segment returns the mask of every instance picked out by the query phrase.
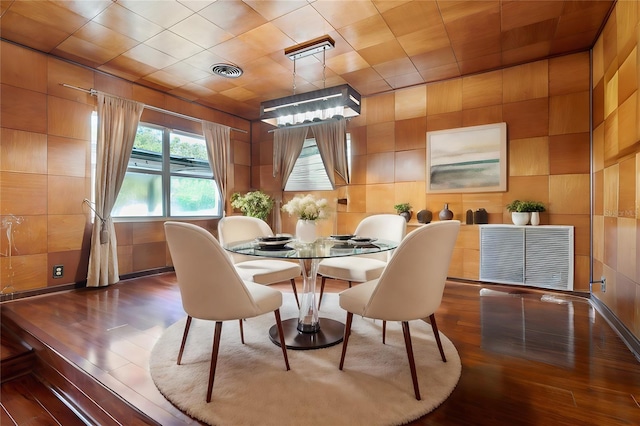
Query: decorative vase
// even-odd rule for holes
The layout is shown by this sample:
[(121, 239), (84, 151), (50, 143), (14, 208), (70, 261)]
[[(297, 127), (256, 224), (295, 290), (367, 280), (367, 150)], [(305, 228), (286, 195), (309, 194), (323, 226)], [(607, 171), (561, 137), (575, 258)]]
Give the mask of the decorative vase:
[(474, 212), (474, 224), (488, 224), (488, 215), (487, 211), (483, 208), (481, 208)]
[(296, 225), (296, 237), (300, 242), (305, 243), (311, 243), (315, 242), (317, 234), (316, 222), (311, 220), (307, 220), (299, 219)]
[(540, 224), (540, 219), (539, 212), (531, 212), (531, 214), (530, 221), (531, 225), (536, 226)]
[(423, 224), (430, 223), (432, 220), (432, 212), (428, 210), (420, 210), (417, 214), (417, 218), (418, 222)]
[(528, 212), (512, 212), (512, 220), (514, 224), (515, 225), (522, 226), (526, 225), (529, 221), (530, 217), (530, 213)]
[(444, 203), (444, 208), (440, 211), (439, 215), (439, 219), (442, 220), (449, 220), (453, 219), (454, 214), (453, 213), (448, 207), (448, 203)]
[(466, 224), (474, 224), (474, 215), (472, 210), (470, 208), (466, 213)]
[(402, 211), (404, 212), (400, 212), (399, 215), (404, 217), (406, 221), (408, 223), (412, 216), (412, 212), (410, 211)]

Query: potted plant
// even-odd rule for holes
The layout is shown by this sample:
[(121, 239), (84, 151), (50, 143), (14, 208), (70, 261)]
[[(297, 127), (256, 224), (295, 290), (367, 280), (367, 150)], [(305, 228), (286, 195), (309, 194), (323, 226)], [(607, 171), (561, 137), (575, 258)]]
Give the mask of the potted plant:
[(521, 226), (526, 225), (529, 221), (530, 217), (530, 213), (524, 210), (525, 206), (524, 202), (519, 200), (515, 200), (505, 206), (510, 213), (511, 211), (512, 222), (516, 225)]
[(275, 203), (274, 199), (264, 192), (258, 190), (256, 191), (250, 191), (243, 195), (236, 193), (232, 194), (231, 199), (231, 203), (232, 207), (239, 209), (247, 216), (255, 217), (264, 220), (267, 218)]
[(537, 201), (526, 201), (514, 200), (506, 206), (507, 210), (512, 213), (512, 220), (515, 225), (526, 225), (531, 218), (532, 222), (532, 225), (539, 225), (539, 212), (545, 211), (544, 203)]
[(401, 203), (395, 205), (394, 208), (397, 212), (400, 215), (404, 217), (407, 222), (411, 219), (412, 214), (411, 209), (412, 206), (408, 203)]
[(535, 226), (540, 224), (540, 218), (539, 213), (545, 211), (545, 207), (543, 203), (538, 201), (523, 201), (522, 210), (526, 212), (530, 212), (530, 223)]

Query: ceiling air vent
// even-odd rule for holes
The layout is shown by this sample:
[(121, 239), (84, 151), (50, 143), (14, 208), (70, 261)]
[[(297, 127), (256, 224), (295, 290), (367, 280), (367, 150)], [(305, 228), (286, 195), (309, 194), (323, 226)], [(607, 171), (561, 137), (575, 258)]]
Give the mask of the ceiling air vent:
[(212, 72), (217, 75), (228, 78), (236, 78), (240, 77), (243, 73), (242, 69), (234, 65), (220, 63), (222, 64), (214, 64), (212, 67)]

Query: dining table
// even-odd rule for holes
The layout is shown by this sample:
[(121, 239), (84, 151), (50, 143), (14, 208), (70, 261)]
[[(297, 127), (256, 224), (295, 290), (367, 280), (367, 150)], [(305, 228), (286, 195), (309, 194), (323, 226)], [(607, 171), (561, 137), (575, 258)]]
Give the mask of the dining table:
[[(344, 323), (333, 319), (320, 317), (316, 296), (316, 281), (318, 265), (322, 259), (346, 256), (358, 256), (394, 250), (400, 243), (394, 241), (349, 235), (339, 235), (317, 238), (313, 243), (303, 243), (292, 236), (284, 235), (271, 236), (224, 244), (224, 249), (230, 252), (256, 257), (297, 260), (300, 264), (303, 278), (303, 288), (300, 297), (299, 313), (297, 318), (283, 319), (282, 324), (285, 344), (288, 349), (299, 350), (326, 348), (341, 343), (344, 333)], [(269, 337), (274, 344), (280, 345), (278, 328), (275, 324), (269, 331)]]

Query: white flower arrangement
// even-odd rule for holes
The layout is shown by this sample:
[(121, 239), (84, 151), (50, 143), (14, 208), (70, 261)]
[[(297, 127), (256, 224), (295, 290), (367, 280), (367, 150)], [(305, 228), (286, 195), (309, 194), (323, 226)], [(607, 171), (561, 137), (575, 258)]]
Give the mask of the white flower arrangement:
[(326, 199), (321, 199), (317, 200), (313, 195), (308, 194), (304, 196), (298, 194), (291, 200), (282, 206), (282, 211), (288, 213), (290, 216), (295, 215), (300, 219), (314, 221), (327, 218), (328, 216), (328, 203)]

